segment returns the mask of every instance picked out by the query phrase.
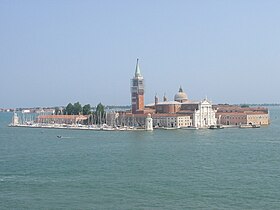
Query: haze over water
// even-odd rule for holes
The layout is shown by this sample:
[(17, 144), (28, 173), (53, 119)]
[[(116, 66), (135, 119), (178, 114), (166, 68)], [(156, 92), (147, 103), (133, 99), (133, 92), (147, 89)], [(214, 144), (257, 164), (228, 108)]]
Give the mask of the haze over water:
[[(12, 128), (6, 127), (11, 118), (11, 113), (0, 113), (0, 197), (1, 209), (170, 209), (276, 209), (280, 207), (280, 165), (280, 108), (270, 108), (272, 125), (258, 129), (186, 130), (178, 130), (174, 131), (156, 130), (152, 132), (112, 132), (19, 128)], [(65, 138), (57, 139), (57, 135), (61, 135)]]

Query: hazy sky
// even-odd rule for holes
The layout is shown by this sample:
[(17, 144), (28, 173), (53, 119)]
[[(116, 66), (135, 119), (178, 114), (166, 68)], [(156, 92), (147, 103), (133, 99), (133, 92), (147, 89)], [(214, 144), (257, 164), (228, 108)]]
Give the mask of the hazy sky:
[(27, 107), (65, 105), (70, 102), (88, 103), (95, 105), (99, 102), (109, 105), (130, 105), (130, 82), (135, 70), (136, 59), (139, 58), (141, 71), (145, 79), (145, 103), (153, 102), (155, 93), (162, 99), (164, 92), (171, 101), (181, 85), (190, 98), (198, 101), (206, 96), (215, 103), (249, 103), (280, 102), (280, 0), (252, 0), (208, 0), (178, 1), (150, 0), (132, 1), (110, 0), (90, 1), (23, 0), (0, 0), (0, 107)]

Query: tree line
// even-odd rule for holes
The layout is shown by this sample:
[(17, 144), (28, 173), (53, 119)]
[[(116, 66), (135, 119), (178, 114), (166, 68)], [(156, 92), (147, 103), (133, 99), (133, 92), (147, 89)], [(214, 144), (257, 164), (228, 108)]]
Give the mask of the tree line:
[(98, 104), (95, 109), (89, 104), (87, 104), (83, 106), (78, 102), (77, 102), (73, 104), (72, 103), (68, 103), (68, 105), (64, 108), (55, 107), (55, 115), (89, 115), (89, 119), (92, 123), (97, 124), (101, 124), (106, 122), (106, 117), (105, 106), (101, 103)]

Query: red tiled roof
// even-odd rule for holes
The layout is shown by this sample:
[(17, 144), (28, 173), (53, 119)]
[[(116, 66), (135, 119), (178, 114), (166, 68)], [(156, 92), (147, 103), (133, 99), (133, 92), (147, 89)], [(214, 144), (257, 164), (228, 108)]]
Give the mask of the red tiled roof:
[(231, 115), (241, 115), (246, 116), (247, 114), (243, 112), (218, 112), (217, 111), (216, 116), (221, 115), (226, 115), (224, 116)]
[(268, 113), (262, 112), (217, 112), (216, 115), (219, 116), (217, 115), (222, 115), (226, 116), (227, 115), (232, 115), (230, 116), (235, 115), (241, 115), (245, 116), (250, 115), (263, 115)]

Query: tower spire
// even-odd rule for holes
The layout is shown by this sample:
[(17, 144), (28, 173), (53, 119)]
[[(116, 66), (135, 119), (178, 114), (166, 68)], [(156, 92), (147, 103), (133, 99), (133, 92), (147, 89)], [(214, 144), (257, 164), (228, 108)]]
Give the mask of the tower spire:
[(139, 59), (137, 58), (136, 68), (135, 73), (135, 77), (141, 77), (141, 74), (139, 64)]
[(180, 84), (179, 92), (183, 92), (182, 86)]
[(140, 72), (139, 63), (139, 59), (137, 59), (135, 74), (131, 82), (131, 96), (132, 112), (133, 114), (138, 113), (144, 113), (144, 79), (141, 74)]

